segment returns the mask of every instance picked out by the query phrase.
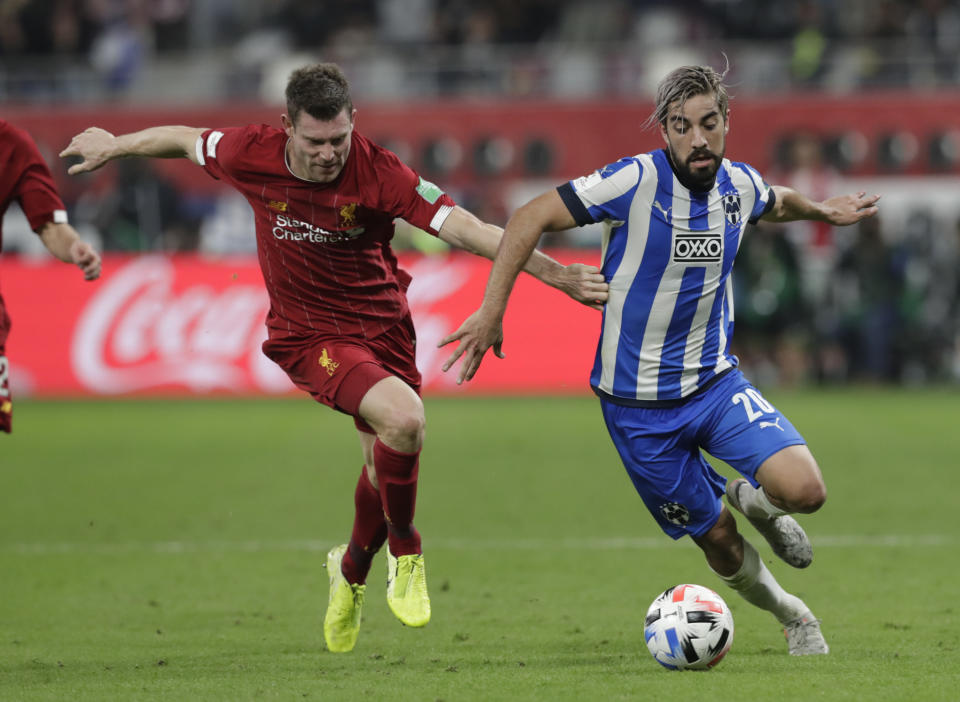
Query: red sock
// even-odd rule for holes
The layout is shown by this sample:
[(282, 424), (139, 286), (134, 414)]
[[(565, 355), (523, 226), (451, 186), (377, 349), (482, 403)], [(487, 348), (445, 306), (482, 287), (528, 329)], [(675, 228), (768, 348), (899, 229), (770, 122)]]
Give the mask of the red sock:
[(342, 560), (341, 571), (348, 582), (363, 584), (371, 567), (373, 557), (387, 539), (387, 527), (379, 492), (374, 488), (367, 475), (367, 469), (364, 465), (355, 490), (355, 519), (348, 549)]
[(377, 439), (374, 445), (374, 461), (381, 499), (386, 517), (390, 550), (394, 556), (416, 554), (421, 552), (420, 535), (413, 526), (416, 498), (419, 463), (419, 451), (409, 454), (396, 451)]

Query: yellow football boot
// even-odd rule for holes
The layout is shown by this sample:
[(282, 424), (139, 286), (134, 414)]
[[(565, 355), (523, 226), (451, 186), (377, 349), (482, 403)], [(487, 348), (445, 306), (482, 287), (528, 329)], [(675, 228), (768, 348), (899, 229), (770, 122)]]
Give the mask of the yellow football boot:
[(341, 571), (341, 562), (347, 549), (347, 545), (341, 545), (328, 552), (326, 565), (330, 581), (329, 600), (324, 622), (324, 635), (328, 649), (332, 652), (349, 652), (354, 648), (359, 632), (361, 620), (361, 612), (365, 594), (366, 585), (348, 583)]
[(404, 624), (413, 627), (423, 627), (430, 621), (431, 607), (426, 582), (424, 556), (420, 554), (405, 555), (395, 558), (388, 548), (387, 553), (388, 566), (387, 589), (387, 602), (394, 615)]

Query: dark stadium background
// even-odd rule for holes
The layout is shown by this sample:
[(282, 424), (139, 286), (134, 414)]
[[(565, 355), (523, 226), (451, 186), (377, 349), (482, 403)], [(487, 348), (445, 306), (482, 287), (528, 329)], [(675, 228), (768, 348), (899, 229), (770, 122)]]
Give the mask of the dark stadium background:
[[(213, 127), (280, 120), (282, 86), (291, 68), (314, 59), (339, 61), (352, 81), (360, 130), (383, 143), (481, 217), (499, 225), (532, 194), (621, 157), (660, 146), (656, 131), (641, 131), (658, 77), (679, 63), (706, 62), (725, 69), (733, 97), (728, 157), (752, 163), (772, 182), (791, 183), (817, 197), (859, 189), (883, 194), (879, 218), (844, 231), (811, 224), (759, 227), (748, 234), (736, 269), (737, 331), (734, 348), (757, 381), (769, 386), (848, 383), (941, 384), (960, 380), (960, 202), (954, 195), (960, 180), (960, 90), (960, 11), (954, 2), (799, 1), (770, 3), (736, 0), (670, 3), (618, 0), (594, 2), (399, 0), (349, 2), (98, 2), (32, 0), (5, 4), (0, 44), (3, 117), (30, 129), (53, 165), (74, 225), (114, 259), (104, 277), (142, 253), (217, 261), (252, 254), (251, 220), (234, 196), (189, 163), (124, 161), (90, 177), (70, 178), (56, 155), (76, 132), (95, 124), (119, 133), (165, 122)], [(57, 387), (38, 381), (29, 361), (46, 340), (20, 326), (10, 345), (15, 392), (99, 392), (77, 379)], [(35, 266), (46, 254), (15, 209), (5, 219), (4, 266)], [(542, 243), (566, 261), (595, 259), (600, 246), (597, 229), (547, 235)], [(581, 390), (590, 342), (569, 348), (562, 391)], [(414, 255), (436, 256), (443, 247), (402, 225), (394, 243)], [(43, 314), (30, 307), (33, 295), (7, 288), (16, 320)], [(515, 390), (551, 391), (552, 377)], [(569, 308), (558, 298), (547, 299), (561, 313)]]

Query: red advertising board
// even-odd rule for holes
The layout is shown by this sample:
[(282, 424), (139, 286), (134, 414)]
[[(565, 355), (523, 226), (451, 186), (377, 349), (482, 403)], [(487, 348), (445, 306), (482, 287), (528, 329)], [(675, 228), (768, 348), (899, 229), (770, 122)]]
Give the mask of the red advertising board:
[[(536, 176), (559, 182), (579, 176), (620, 157), (659, 148), (664, 144), (657, 130), (641, 128), (654, 106), (648, 100), (564, 101), (521, 101), (471, 100), (358, 104), (357, 128), (364, 134), (396, 150), (407, 163), (445, 188), (474, 184), (485, 177), (473, 169), (473, 151), (483, 139), (500, 138), (514, 154), (504, 171), (487, 177), (491, 182)], [(918, 153), (902, 172), (916, 175), (926, 168), (925, 146), (932, 135), (955, 131), (960, 92), (943, 91), (934, 93), (879, 92), (855, 95), (801, 94), (763, 98), (733, 97), (727, 152), (732, 159), (749, 163), (764, 173), (772, 169), (779, 142), (805, 131), (825, 139), (853, 132), (861, 135), (868, 154), (854, 172), (869, 173), (877, 171), (876, 149), (882, 136), (902, 132), (915, 137)], [(260, 122), (279, 126), (283, 106), (237, 103), (203, 106), (93, 107), (5, 106), (3, 118), (30, 131), (48, 156), (68, 200), (73, 192), (110, 179), (109, 169), (78, 179), (65, 178), (66, 162), (55, 158), (75, 134), (93, 124), (119, 134), (161, 124), (225, 127)], [(191, 193), (215, 192), (224, 186), (182, 159), (156, 160), (155, 167)], [(454, 142), (459, 157), (448, 173), (431, 173), (423, 159), (426, 146), (437, 140)], [(524, 165), (523, 150), (533, 140), (542, 140), (551, 150), (545, 171), (528, 172)], [(948, 172), (957, 173), (956, 164)]]
[[(39, 265), (15, 258), (0, 260), (0, 283), (13, 324), (7, 347), (14, 395), (66, 395), (195, 394), (214, 393), (273, 394), (293, 391), (292, 383), (260, 352), (268, 303), (256, 258), (216, 259), (193, 256), (106, 257), (102, 279), (86, 284), (73, 268), (49, 260)], [(474, 381), (458, 389), (453, 371), (444, 375), (439, 368), (451, 350), (436, 345), (480, 304), (491, 263), (464, 253), (445, 256), (401, 255), (401, 265), (413, 275), (409, 298), (418, 335), (418, 364), (424, 376), (424, 393), (451, 392), (519, 393), (586, 392), (601, 314), (574, 302), (561, 293), (525, 275), (518, 281), (505, 322), (505, 360), (489, 356)], [(559, 253), (562, 262), (599, 263), (598, 253)]]

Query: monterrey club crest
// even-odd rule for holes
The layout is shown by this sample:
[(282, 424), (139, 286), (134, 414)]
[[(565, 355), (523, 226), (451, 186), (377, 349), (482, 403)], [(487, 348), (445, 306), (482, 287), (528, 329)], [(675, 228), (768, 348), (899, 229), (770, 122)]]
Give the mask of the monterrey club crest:
[(659, 509), (664, 518), (668, 521), (678, 526), (683, 527), (689, 523), (690, 519), (690, 514), (686, 507), (676, 502), (669, 502), (661, 505)]
[(741, 211), (741, 201), (738, 193), (731, 193), (723, 196), (722, 203), (726, 220), (732, 225), (736, 225), (740, 223), (742, 218)]

